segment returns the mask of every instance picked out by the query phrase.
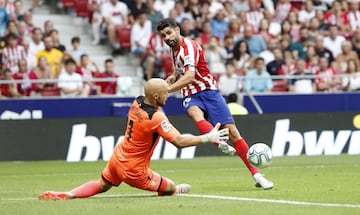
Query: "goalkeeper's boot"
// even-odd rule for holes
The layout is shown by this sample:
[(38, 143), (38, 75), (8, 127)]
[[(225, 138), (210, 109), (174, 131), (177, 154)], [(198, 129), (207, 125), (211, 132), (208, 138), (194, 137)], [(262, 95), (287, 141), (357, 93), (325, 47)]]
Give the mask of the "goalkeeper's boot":
[(255, 186), (261, 188), (263, 188), (265, 190), (272, 189), (274, 185), (273, 182), (272, 182), (264, 177), (261, 173), (257, 173), (253, 175), (253, 178), (255, 182)]
[(62, 200), (71, 199), (72, 197), (70, 193), (66, 192), (58, 192), (48, 191), (43, 193), (37, 198), (40, 200)]
[(191, 188), (191, 185), (189, 184), (178, 184), (180, 185), (176, 185), (176, 189), (175, 193), (177, 194), (181, 194), (190, 192)]
[(218, 148), (218, 152), (219, 151), (225, 154), (230, 156), (234, 156), (236, 154), (236, 150), (230, 145), (226, 142), (222, 141), (223, 142), (219, 142)]

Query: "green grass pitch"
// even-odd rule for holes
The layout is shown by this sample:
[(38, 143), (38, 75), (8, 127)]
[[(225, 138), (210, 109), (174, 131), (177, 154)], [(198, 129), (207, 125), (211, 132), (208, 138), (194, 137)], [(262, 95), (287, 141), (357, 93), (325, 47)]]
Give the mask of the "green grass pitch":
[(106, 162), (90, 162), (68, 163), (61, 161), (39, 162), (0, 162), (0, 215), (34, 214), (38, 215), (47, 214), (73, 214), (77, 215), (106, 214), (167, 214), (171, 215), (210, 214), (350, 214), (360, 214), (360, 155), (342, 155), (340, 156), (323, 156), (275, 157), (271, 166), (261, 171), (276, 184), (273, 189), (265, 191), (255, 187), (252, 179), (239, 158), (235, 157), (203, 157), (190, 160), (161, 160), (153, 161), (151, 168), (159, 173), (172, 179), (177, 183), (189, 183), (193, 186), (189, 195), (164, 197), (159, 197), (154, 193), (138, 190), (123, 184), (107, 192), (88, 199), (79, 199), (64, 201), (40, 201), (35, 197), (42, 192), (50, 190), (59, 191), (66, 191), (87, 181), (98, 178)]

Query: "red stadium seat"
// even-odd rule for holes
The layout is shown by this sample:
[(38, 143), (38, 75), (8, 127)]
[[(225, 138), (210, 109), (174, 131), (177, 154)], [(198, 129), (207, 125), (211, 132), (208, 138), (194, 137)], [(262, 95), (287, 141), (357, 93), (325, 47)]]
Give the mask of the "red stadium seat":
[(88, 0), (76, 0), (75, 3), (75, 8), (76, 16), (79, 17), (88, 17), (89, 15)]
[(274, 92), (287, 92), (288, 90), (288, 84), (287, 80), (273, 80), (273, 87), (271, 91)]
[(75, 4), (75, 0), (62, 0), (62, 4), (64, 8), (74, 8)]
[(120, 45), (120, 48), (121, 50), (126, 49), (130, 49), (131, 45), (131, 39), (130, 41), (131, 33), (131, 25), (121, 24), (123, 25), (119, 25), (115, 28), (117, 28), (117, 33), (118, 41)]
[(41, 92), (41, 96), (46, 97), (51, 97), (60, 96), (60, 89), (56, 87), (48, 87), (44, 88)]

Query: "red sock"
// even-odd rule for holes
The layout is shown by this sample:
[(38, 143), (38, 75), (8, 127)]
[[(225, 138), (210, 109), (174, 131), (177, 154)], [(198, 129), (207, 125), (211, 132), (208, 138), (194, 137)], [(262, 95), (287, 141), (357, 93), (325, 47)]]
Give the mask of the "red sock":
[(258, 171), (258, 170), (249, 163), (247, 159), (247, 153), (249, 148), (245, 140), (243, 138), (241, 139), (240, 139), (234, 143), (234, 147), (236, 151), (239, 156), (243, 161), (251, 173), (253, 175), (259, 172)]
[[(211, 131), (213, 128), (212, 124), (206, 120), (201, 120), (197, 122), (196, 121), (196, 126), (198, 130), (199, 130), (201, 134), (205, 134)], [(213, 143), (216, 145), (218, 145), (218, 143)]]
[(169, 195), (169, 193), (165, 191), (167, 187), (168, 183), (169, 182), (165, 179), (167, 178), (162, 177), (161, 183), (159, 188), (158, 191), (158, 196)]
[(76, 199), (77, 198), (84, 198), (92, 196), (96, 194), (100, 193), (101, 189), (100, 185), (98, 181), (89, 181), (70, 191)]

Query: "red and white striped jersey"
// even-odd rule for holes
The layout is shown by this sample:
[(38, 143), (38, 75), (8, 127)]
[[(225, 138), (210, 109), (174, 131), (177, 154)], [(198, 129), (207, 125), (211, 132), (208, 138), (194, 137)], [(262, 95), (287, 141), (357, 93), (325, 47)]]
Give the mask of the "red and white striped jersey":
[(257, 10), (253, 11), (247, 11), (245, 14), (246, 23), (252, 25), (255, 31), (258, 32), (259, 30), (261, 20), (265, 17), (264, 16), (261, 10)]
[(17, 46), (13, 48), (9, 46), (8, 46), (3, 49), (2, 56), (2, 61), (3, 69), (8, 68), (12, 71), (13, 74), (17, 72), (18, 70), (18, 64), (19, 60), (24, 59), (22, 60), (27, 60), (27, 55), (25, 50), (23, 46), (19, 45), (17, 45)]
[(204, 52), (200, 45), (196, 42), (187, 38), (183, 38), (179, 49), (174, 52), (171, 48), (170, 53), (172, 57), (172, 61), (175, 69), (178, 75), (182, 75), (188, 71), (195, 70), (195, 77), (192, 82), (181, 89), (181, 93), (183, 97), (203, 91), (208, 90), (217, 90), (217, 84), (215, 80), (211, 74), (208, 68), (207, 63), (204, 56)]

